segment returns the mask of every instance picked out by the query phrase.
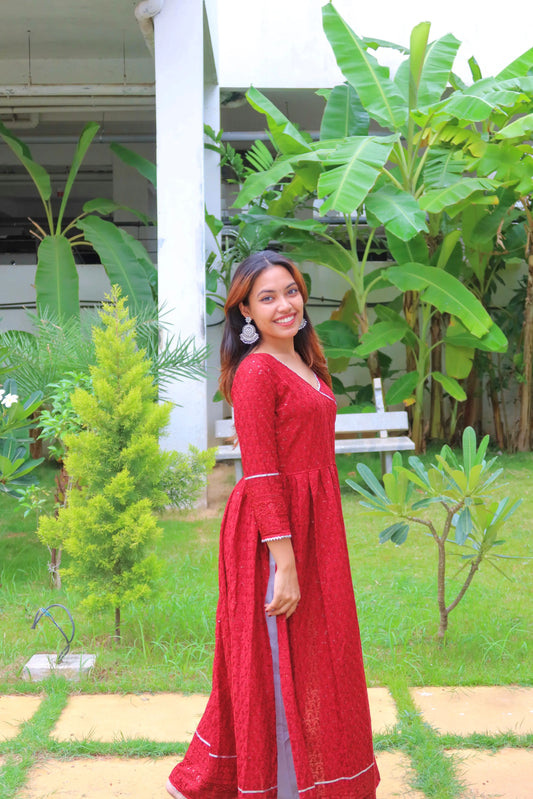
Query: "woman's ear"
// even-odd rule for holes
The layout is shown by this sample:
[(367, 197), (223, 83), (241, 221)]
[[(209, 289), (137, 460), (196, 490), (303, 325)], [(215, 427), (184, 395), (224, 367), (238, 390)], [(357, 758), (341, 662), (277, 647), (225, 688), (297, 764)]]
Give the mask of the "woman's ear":
[(240, 302), (239, 305), (239, 309), (244, 318), (250, 316), (250, 313), (248, 307), (242, 302)]

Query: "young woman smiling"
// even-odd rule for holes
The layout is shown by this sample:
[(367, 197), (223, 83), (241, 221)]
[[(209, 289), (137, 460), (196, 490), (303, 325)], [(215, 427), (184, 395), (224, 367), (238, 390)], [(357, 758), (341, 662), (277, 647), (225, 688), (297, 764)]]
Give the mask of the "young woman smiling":
[(298, 799), (374, 799), (379, 777), (373, 753), (368, 700), (335, 461), (334, 432), (336, 406), (324, 355), (305, 308), (308, 293), (302, 275), (291, 261), (279, 253), (265, 251), (246, 258), (235, 272), (225, 307), (226, 319), (221, 348), (220, 391), (233, 406), (244, 474), (228, 501), (221, 529), (218, 602), (213, 687), (208, 705), (185, 757), (172, 771), (166, 789), (177, 799)]

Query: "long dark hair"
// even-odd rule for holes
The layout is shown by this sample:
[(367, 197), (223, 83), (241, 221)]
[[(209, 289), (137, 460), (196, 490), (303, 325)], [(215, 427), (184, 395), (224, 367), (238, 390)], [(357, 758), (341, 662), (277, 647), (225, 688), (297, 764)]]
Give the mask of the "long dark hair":
[[(239, 307), (240, 303), (248, 304), (250, 293), (257, 277), (266, 269), (272, 266), (282, 266), (290, 273), (296, 283), (305, 303), (308, 298), (307, 288), (302, 275), (294, 263), (284, 255), (271, 250), (266, 250), (251, 255), (244, 259), (236, 270), (230, 286), (224, 310), (226, 316), (220, 351), (221, 369), (219, 384), (221, 393), (231, 404), (231, 389), (235, 373), (239, 364), (250, 351), (250, 345), (243, 344), (239, 338), (243, 325), (243, 317)], [(331, 379), (327, 369), (326, 360), (320, 342), (304, 306), (304, 317), (308, 324), (296, 334), (294, 341), (295, 349), (309, 367), (331, 387)]]

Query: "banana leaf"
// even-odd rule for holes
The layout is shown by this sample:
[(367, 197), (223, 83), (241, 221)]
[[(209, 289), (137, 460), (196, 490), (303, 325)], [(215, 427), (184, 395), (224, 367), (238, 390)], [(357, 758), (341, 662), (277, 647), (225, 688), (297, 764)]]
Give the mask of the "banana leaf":
[(487, 333), (493, 324), (492, 320), (483, 306), (463, 284), (450, 274), (443, 270), (421, 264), (412, 263), (389, 268), (386, 272), (386, 276), (389, 281), (403, 292), (410, 291), (419, 291), (423, 301), (435, 306), (442, 313), (449, 313), (457, 317), (474, 336), (482, 337)]
[(134, 168), (142, 175), (156, 188), (157, 184), (157, 172), (155, 164), (132, 150), (118, 143), (114, 142), (110, 144), (110, 148), (125, 164)]
[(391, 152), (396, 137), (377, 138), (371, 137), (352, 137), (335, 149), (327, 158), (326, 165), (334, 167), (321, 174), (318, 184), (318, 198), (328, 197), (321, 209), (322, 214), (333, 208), (342, 213), (351, 214), (362, 205), (368, 193), (374, 185)]
[(429, 263), (429, 253), (426, 241), (423, 235), (419, 234), (405, 241), (395, 236), (387, 230), (386, 233), (388, 247), (391, 255), (398, 265), (410, 262)]
[(309, 150), (309, 141), (268, 98), (252, 86), (246, 93), (247, 99), (252, 108), (266, 116), (269, 130), (275, 145), (283, 155), (290, 155), (295, 154)]
[(326, 35), (334, 52), (337, 63), (342, 73), (358, 94), (364, 107), (371, 117), (387, 129), (396, 131), (405, 128), (407, 121), (408, 109), (404, 99), (398, 89), (390, 78), (388, 68), (381, 66), (375, 57), (368, 53), (364, 41), (360, 39), (340, 16), (332, 4), (328, 3), (322, 8), (323, 26)]
[(369, 117), (353, 87), (348, 84), (342, 84), (333, 88), (329, 96), (325, 110), (322, 118), (320, 130), (320, 139), (323, 140), (348, 137), (358, 135), (368, 135), (369, 123)]
[(427, 231), (426, 214), (421, 209), (415, 198), (409, 192), (403, 191), (391, 184), (383, 186), (368, 195), (365, 204), (366, 212), (374, 217), (385, 226), (386, 230), (403, 241), (408, 241), (422, 231)]
[(515, 59), (495, 76), (498, 81), (505, 80), (516, 77), (528, 75), (533, 66), (533, 47), (532, 47)]
[(369, 331), (361, 337), (361, 343), (356, 350), (356, 354), (361, 357), (366, 357), (371, 353), (384, 347), (395, 343), (401, 340), (408, 334), (410, 330), (409, 326), (405, 320), (398, 319), (394, 321), (389, 320), (373, 324)]
[(35, 280), (37, 310), (41, 313), (47, 309), (56, 314), (64, 321), (72, 317), (79, 317), (79, 278), (70, 243), (66, 237), (61, 235), (46, 236), (39, 246), (37, 255), (38, 259)]
[[(86, 240), (92, 244), (99, 256), (112, 285), (119, 285), (123, 294), (128, 297), (130, 308), (136, 308), (144, 304), (153, 304), (153, 297), (149, 278), (150, 270), (154, 268), (144, 248), (123, 230), (117, 227), (112, 223), (95, 216), (88, 216), (78, 221), (77, 226), (83, 230)], [(131, 244), (133, 240), (137, 245)]]
[(457, 380), (452, 377), (445, 375), (438, 371), (431, 372), (431, 377), (443, 386), (444, 390), (451, 396), (458, 401), (462, 401), (466, 400), (467, 396), (465, 392), (457, 381)]
[(95, 122), (88, 122), (81, 132), (75, 152), (64, 189), (56, 224), (56, 234), (59, 235), (61, 231), (62, 222), (66, 206), (76, 177), (90, 145), (99, 129), (100, 125)]
[[(29, 173), (45, 206), (46, 206), (51, 196), (51, 182), (50, 177), (46, 170), (39, 164), (33, 160), (28, 146), (20, 140), (0, 121), (0, 135), (2, 138)], [(53, 233), (52, 229), (49, 233)]]
[(440, 99), (448, 84), (451, 71), (460, 43), (452, 34), (447, 34), (427, 46), (419, 85), (417, 99), (418, 105), (423, 105), (433, 103)]
[(469, 197), (477, 191), (490, 191), (494, 189), (494, 184), (491, 180), (480, 178), (464, 178), (459, 180), (451, 185), (441, 188), (428, 191), (422, 196), (419, 201), (421, 208), (429, 213), (438, 213), (451, 207), (463, 200)]
[(386, 393), (385, 402), (387, 406), (397, 404), (410, 398), (415, 390), (418, 382), (418, 372), (408, 372), (395, 381)]

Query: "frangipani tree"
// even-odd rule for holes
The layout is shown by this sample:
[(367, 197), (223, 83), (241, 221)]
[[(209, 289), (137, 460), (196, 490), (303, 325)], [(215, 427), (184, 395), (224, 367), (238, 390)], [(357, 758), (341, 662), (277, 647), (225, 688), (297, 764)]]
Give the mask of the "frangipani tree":
[[(348, 480), (349, 485), (362, 496), (361, 503), (387, 525), (379, 533), (379, 543), (391, 542), (397, 545), (404, 544), (412, 527), (419, 526), (432, 538), (437, 549), (437, 601), (439, 616), (438, 638), (443, 638), (447, 632), (450, 614), (464, 597), (482, 563), (488, 563), (501, 572), (497, 559), (513, 557), (508, 555), (497, 555), (496, 547), (506, 543), (499, 538), (502, 526), (518, 507), (521, 501), (512, 504), (508, 496), (500, 500), (494, 499), (494, 486), (503, 469), (495, 469), (497, 458), (486, 460), (489, 437), (485, 436), (477, 447), (475, 434), (472, 428), (465, 428), (462, 439), (462, 458), (458, 459), (448, 445), (444, 446), (431, 465), (425, 466), (418, 457), (409, 457), (409, 467), (404, 467), (400, 452), (394, 455), (392, 473), (383, 475), (383, 487), (365, 464), (360, 463), (357, 468), (364, 485)], [(456, 574), (466, 569), (466, 576), (458, 589), (452, 589), (447, 572), (447, 548), (453, 544), (463, 563)], [(453, 590), (455, 595), (452, 600), (449, 595)]]

